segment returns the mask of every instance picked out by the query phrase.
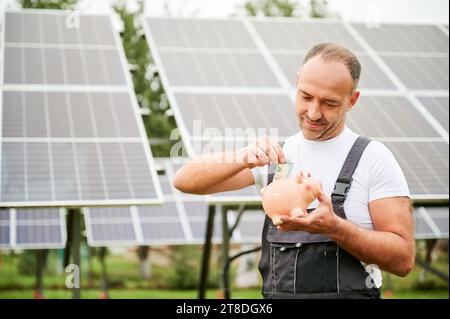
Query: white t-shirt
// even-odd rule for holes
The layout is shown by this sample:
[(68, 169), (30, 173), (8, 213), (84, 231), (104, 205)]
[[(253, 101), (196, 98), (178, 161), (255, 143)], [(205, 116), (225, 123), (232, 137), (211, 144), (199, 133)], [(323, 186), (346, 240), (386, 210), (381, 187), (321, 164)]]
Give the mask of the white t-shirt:
[[(377, 141), (371, 141), (364, 151), (357, 167), (353, 175), (353, 180), (344, 205), (346, 216), (348, 220), (361, 227), (373, 231), (373, 226), (368, 205), (373, 200), (390, 197), (401, 196), (410, 196), (410, 194), (406, 180), (400, 166), (391, 152), (385, 145)], [(346, 127), (341, 134), (331, 139), (324, 141), (305, 140), (301, 131), (287, 139), (283, 147), (283, 151), (288, 161), (294, 163), (290, 178), (294, 179), (298, 171), (309, 172), (313, 178), (321, 181), (326, 195), (330, 197), (341, 169), (350, 150), (358, 135)], [(263, 186), (267, 185), (268, 170), (266, 166), (252, 169), (256, 185)], [(367, 269), (371, 274), (377, 287), (381, 287), (381, 272)], [(308, 208), (315, 208), (318, 204), (317, 199)]]
[[(372, 230), (373, 226), (368, 207), (368, 203), (376, 199), (399, 196), (410, 196), (410, 194), (406, 180), (400, 166), (391, 152), (385, 145), (377, 141), (371, 141), (364, 151), (357, 167), (353, 175), (353, 180), (344, 205), (345, 212), (348, 220), (366, 229)], [(290, 177), (294, 180), (298, 171), (309, 172), (313, 178), (321, 181), (326, 195), (330, 197), (339, 174), (346, 158), (358, 135), (346, 126), (341, 134), (331, 139), (324, 141), (313, 141), (304, 139), (301, 131), (286, 140), (283, 149), (286, 159), (294, 164)], [(267, 184), (267, 166), (252, 169), (256, 185), (263, 187)], [(318, 204), (317, 200), (310, 204), (310, 208), (315, 208)]]

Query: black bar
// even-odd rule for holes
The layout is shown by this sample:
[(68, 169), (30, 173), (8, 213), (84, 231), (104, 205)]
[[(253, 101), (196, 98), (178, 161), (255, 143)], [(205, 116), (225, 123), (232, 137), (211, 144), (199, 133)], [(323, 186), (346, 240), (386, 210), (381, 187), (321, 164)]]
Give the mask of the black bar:
[(203, 248), (202, 258), (201, 265), (201, 270), (199, 283), (198, 294), (198, 299), (205, 299), (207, 279), (208, 279), (209, 265), (212, 243), (212, 236), (214, 227), (215, 211), (216, 209), (214, 205), (209, 205), (208, 212), (207, 227), (205, 237), (205, 242)]

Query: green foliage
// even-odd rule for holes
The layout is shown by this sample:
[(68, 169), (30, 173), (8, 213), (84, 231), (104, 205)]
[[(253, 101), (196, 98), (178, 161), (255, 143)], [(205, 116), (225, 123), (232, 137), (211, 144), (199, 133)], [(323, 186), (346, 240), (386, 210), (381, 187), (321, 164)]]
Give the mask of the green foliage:
[(171, 266), (168, 272), (168, 286), (172, 289), (192, 289), (197, 287), (200, 267), (200, 252), (196, 246), (173, 246), (171, 249)]
[[(135, 12), (130, 11), (127, 7), (126, 1), (120, 0), (113, 7), (115, 11), (120, 17), (123, 23), (122, 41), (129, 64), (133, 66), (132, 77), (136, 96), (140, 107), (150, 111), (150, 115), (144, 118), (144, 124), (149, 137), (163, 138), (169, 140), (170, 132), (176, 128), (174, 120), (166, 114), (170, 107), (162, 86), (159, 75), (156, 70), (156, 67), (152, 58), (146, 41), (143, 35), (144, 33), (140, 20), (143, 12), (143, 0), (137, 1), (139, 9)], [(168, 156), (172, 144), (167, 145), (152, 147), (153, 156)]]
[(30, 250), (26, 250), (19, 256), (18, 265), (18, 273), (21, 275), (26, 275), (30, 276), (35, 274), (36, 270), (37, 263), (36, 258), (36, 251)]
[(277, 16), (292, 17), (299, 6), (299, 0), (251, 0), (244, 3), (244, 8), (248, 16), (257, 16), (261, 15), (266, 16)]
[(310, 17), (315, 18), (322, 18), (326, 17), (327, 13), (326, 10), (327, 4), (327, 0), (311, 0), (310, 3)]
[(43, 9), (61, 9), (59, 10), (73, 9), (75, 6), (78, 0), (19, 0), (19, 4), (24, 8)]
[[(250, 16), (267, 16), (290, 17), (306, 15), (307, 10), (301, 5), (299, 0), (248, 0), (244, 5), (245, 13)], [(327, 0), (310, 0), (309, 11), (308, 15), (313, 18), (323, 18), (327, 16)]]

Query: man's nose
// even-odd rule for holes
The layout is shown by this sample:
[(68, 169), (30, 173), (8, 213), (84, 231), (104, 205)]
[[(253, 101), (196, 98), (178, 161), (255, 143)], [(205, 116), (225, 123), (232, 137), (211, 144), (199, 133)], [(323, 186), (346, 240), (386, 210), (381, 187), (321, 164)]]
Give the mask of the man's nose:
[(308, 116), (310, 120), (315, 121), (320, 119), (321, 118), (320, 105), (317, 101), (314, 101), (314, 102), (310, 104), (308, 111)]

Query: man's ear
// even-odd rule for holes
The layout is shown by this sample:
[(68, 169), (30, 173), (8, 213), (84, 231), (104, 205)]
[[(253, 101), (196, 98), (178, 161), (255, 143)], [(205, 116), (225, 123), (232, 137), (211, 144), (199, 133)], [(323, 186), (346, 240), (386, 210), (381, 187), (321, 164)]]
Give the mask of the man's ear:
[(349, 101), (348, 110), (349, 111), (353, 108), (357, 101), (360, 95), (360, 91), (355, 90), (352, 94)]

